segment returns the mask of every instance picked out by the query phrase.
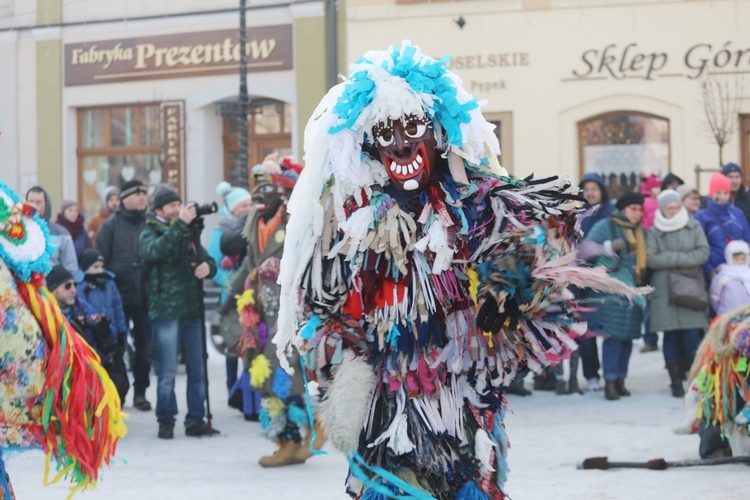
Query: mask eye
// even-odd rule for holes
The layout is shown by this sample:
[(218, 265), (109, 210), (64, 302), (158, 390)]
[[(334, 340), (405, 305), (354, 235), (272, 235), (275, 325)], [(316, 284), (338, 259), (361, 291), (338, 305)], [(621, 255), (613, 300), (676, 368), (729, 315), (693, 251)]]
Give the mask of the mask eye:
[(422, 123), (416, 122), (408, 122), (405, 127), (405, 131), (406, 135), (410, 138), (418, 138), (423, 136), (426, 131), (426, 125)]
[(387, 129), (379, 132), (377, 138), (378, 144), (382, 147), (386, 147), (394, 143), (394, 136), (392, 130)]

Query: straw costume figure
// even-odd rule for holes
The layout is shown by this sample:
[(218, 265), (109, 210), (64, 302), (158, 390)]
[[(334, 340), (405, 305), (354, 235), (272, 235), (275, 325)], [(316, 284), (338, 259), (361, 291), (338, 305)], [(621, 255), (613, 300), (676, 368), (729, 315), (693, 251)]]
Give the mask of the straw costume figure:
[(282, 286), (279, 331), (274, 339), (283, 363), (292, 345), (299, 349), (306, 376), (317, 381), (325, 392), (321, 417), (328, 439), (349, 458), (348, 494), (367, 500), (386, 498), (500, 499), (506, 478), (508, 442), (503, 423), (507, 405), (502, 392), (517, 376), (561, 362), (576, 348), (575, 338), (586, 330), (568, 283), (632, 295), (636, 291), (607, 278), (600, 269), (580, 268), (575, 265), (576, 215), (583, 202), (576, 187), (560, 177), (515, 179), (508, 176), (497, 162), (498, 144), (491, 125), (481, 115), (478, 105), (444, 63), (425, 56), (406, 41), (401, 48), (369, 52), (353, 65), (350, 77), (327, 94), (312, 116), (305, 133), (306, 165), (290, 202), (290, 213), (280, 278)]
[[(44, 286), (44, 277), (50, 268), (48, 262), (54, 250), (50, 243), (48, 229), (32, 205), (25, 203), (4, 183), (0, 180), (0, 500), (13, 499), (13, 491), (3, 463), (3, 453), (41, 447), (46, 453), (48, 461), (44, 476), (45, 484), (67, 478), (72, 482), (71, 493), (96, 485), (100, 468), (113, 457), (118, 440), (126, 433), (119, 396), (96, 353), (74, 330), (63, 316), (54, 297)], [(50, 459), (55, 459), (56, 471), (50, 479)]]

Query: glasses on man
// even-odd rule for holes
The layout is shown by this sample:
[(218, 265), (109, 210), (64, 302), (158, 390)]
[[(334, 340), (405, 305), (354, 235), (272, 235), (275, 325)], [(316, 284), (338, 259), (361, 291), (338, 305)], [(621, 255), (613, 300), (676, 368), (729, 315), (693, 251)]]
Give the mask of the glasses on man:
[(72, 288), (76, 287), (76, 283), (74, 282), (67, 282), (69, 283), (65, 283), (64, 288), (65, 290), (69, 290)]

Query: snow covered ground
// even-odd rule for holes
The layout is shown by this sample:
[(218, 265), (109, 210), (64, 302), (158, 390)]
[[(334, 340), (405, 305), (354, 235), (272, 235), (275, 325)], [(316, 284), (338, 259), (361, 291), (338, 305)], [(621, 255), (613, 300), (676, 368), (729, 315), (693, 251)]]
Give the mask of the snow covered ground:
[[(673, 460), (697, 458), (697, 436), (677, 436), (670, 431), (671, 425), (683, 417), (682, 402), (670, 396), (661, 353), (640, 354), (636, 343), (630, 365), (631, 375), (627, 384), (634, 396), (613, 402), (605, 401), (601, 392), (564, 396), (538, 392), (527, 398), (512, 397), (506, 424), (511, 441), (510, 462), (511, 469), (507, 489), (513, 499), (732, 499), (749, 498), (747, 482), (750, 477), (750, 469), (743, 465), (676, 469), (664, 471), (632, 470), (589, 471), (576, 470), (576, 464), (589, 456), (607, 456), (614, 461), (643, 461), (654, 458)], [(165, 499), (291, 499), (298, 500), (347, 499), (342, 490), (347, 464), (342, 455), (328, 448), (329, 454), (308, 460), (307, 464), (279, 469), (263, 469), (256, 464), (259, 457), (272, 451), (274, 446), (259, 436), (259, 424), (244, 421), (241, 413), (226, 406), (223, 358), (213, 351), (209, 361), (212, 407), (215, 425), (222, 433), (220, 437), (198, 439), (185, 436), (179, 424), (173, 441), (157, 440), (157, 426), (153, 412), (143, 413), (133, 409), (130, 394), (125, 409), (130, 415), (128, 436), (119, 444), (118, 453), (122, 460), (106, 470), (97, 489), (75, 497), (81, 499), (136, 500)], [(8, 459), (8, 467), (18, 500), (63, 499), (68, 494), (65, 485), (42, 487), (43, 457), (42, 452), (29, 452)], [(177, 393), (181, 410), (185, 408), (185, 374), (178, 376)], [(155, 403), (155, 376), (148, 394), (151, 403)]]

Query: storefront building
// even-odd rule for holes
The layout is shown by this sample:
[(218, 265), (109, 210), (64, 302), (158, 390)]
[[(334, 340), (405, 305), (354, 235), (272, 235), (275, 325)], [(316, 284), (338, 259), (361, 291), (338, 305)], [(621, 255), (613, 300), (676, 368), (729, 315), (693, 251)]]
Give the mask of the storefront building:
[[(167, 183), (188, 199), (199, 202), (218, 201), (215, 188), (222, 179), (242, 186), (238, 161), (239, 143), (237, 122), (240, 54), (238, 5), (234, 0), (165, 2), (89, 1), (38, 0), (9, 2), (14, 27), (0, 31), (0, 67), (14, 72), (12, 83), (3, 76), (1, 86), (9, 88), (8, 95), (0, 95), (0, 117), (7, 132), (0, 139), (0, 166), (3, 178), (22, 192), (36, 182), (48, 188), (56, 206), (61, 198), (78, 199), (88, 219), (98, 212), (101, 192), (109, 185), (119, 185), (135, 177), (153, 189)], [(322, 1), (283, 2), (270, 0), (263, 3), (251, 2), (247, 12), (247, 82), (249, 98), (249, 168), (258, 163), (269, 153), (300, 156), (302, 131), (308, 116), (327, 89), (324, 5)], [(28, 18), (29, 30), (19, 26), (19, 13), (37, 8), (35, 19)], [(3, 29), (2, 4), (0, 0), (0, 30)]]
[[(716, 168), (719, 164), (719, 149), (707, 123), (705, 109), (708, 103), (734, 132), (723, 148), (723, 162), (740, 162), (747, 176), (750, 172), (750, 40), (744, 20), (750, 19), (750, 2), (657, 0), (630, 1), (608, 0), (500, 0), (443, 2), (422, 0), (348, 0), (347, 5), (347, 61), (353, 61), (367, 50), (383, 49), (407, 39), (435, 58), (450, 55), (452, 68), (462, 79), (467, 90), (480, 100), (486, 100), (485, 115), (498, 126), (503, 166), (516, 175), (564, 173), (576, 180), (589, 171), (603, 174), (614, 196), (634, 186), (642, 173), (663, 176), (670, 171), (706, 192), (708, 172), (696, 179), (695, 167)], [(705, 82), (725, 92), (722, 98), (704, 99), (700, 88)]]

